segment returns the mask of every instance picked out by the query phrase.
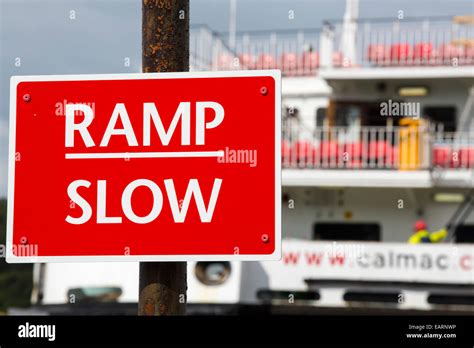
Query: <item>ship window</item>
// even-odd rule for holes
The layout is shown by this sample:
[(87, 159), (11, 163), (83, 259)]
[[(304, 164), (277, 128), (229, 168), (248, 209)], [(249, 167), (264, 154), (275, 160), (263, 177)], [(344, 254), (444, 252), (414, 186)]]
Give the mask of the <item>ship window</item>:
[(474, 296), (467, 294), (430, 294), (428, 297), (427, 302), (431, 304), (453, 305), (474, 305)]
[(366, 291), (357, 291), (349, 290), (343, 295), (343, 299), (348, 302), (353, 302), (351, 301), (360, 302), (371, 302), (392, 303), (399, 303), (400, 296), (400, 292), (391, 292), (393, 291), (388, 292)]
[(444, 131), (451, 132), (456, 131), (456, 108), (453, 106), (440, 106), (432, 107), (426, 106), (423, 111), (423, 115), (428, 119), (435, 125), (443, 125)]
[(314, 225), (313, 240), (320, 240), (343, 241), (380, 241), (381, 237), (381, 229), (379, 224), (375, 223), (317, 223)]
[(287, 300), (291, 294), (294, 300), (310, 301), (315, 301), (320, 299), (320, 295), (318, 291), (293, 291), (277, 290), (261, 289), (257, 291), (257, 298), (261, 300), (266, 302), (274, 300)]
[(326, 121), (327, 108), (318, 108), (316, 111), (316, 127), (323, 127), (324, 125), (325, 119)]
[(455, 230), (455, 236), (456, 234), (455, 241), (457, 243), (474, 243), (474, 225), (470, 224), (468, 225), (458, 225)]
[(116, 302), (122, 294), (122, 289), (119, 287), (84, 287), (80, 288), (70, 288), (67, 293), (67, 299), (73, 298), (77, 302)]
[(335, 120), (336, 126), (350, 127), (355, 124), (360, 123), (361, 113), (361, 107), (357, 105), (348, 104), (344, 104), (339, 106), (336, 110)]

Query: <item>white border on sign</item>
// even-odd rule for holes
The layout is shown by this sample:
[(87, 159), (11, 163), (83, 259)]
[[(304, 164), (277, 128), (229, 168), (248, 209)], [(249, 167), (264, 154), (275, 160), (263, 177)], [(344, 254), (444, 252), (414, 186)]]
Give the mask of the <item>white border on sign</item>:
[[(9, 158), (8, 179), (7, 226), (6, 261), (12, 263), (74, 262), (117, 262), (194, 261), (276, 261), (281, 259), (281, 127), (281, 70), (247, 70), (241, 71), (191, 72), (165, 73), (104, 74), (76, 75), (46, 75), (24, 76), (12, 76), (10, 80)], [(16, 256), (11, 253), (13, 241), (14, 192), (16, 141), (16, 111), (17, 89), (18, 84), (22, 82), (47, 81), (77, 81), (165, 79), (194, 78), (218, 78), (221, 77), (272, 77), (275, 81), (275, 249), (272, 254), (264, 255), (244, 255), (238, 254), (216, 255), (152, 255), (74, 256), (52, 256), (22, 257)]]

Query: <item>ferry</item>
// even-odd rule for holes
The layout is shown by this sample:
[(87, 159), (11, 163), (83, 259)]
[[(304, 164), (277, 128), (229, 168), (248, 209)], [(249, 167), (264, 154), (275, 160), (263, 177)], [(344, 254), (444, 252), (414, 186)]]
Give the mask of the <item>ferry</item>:
[[(358, 13), (358, 1), (347, 0), (344, 19), (325, 22), (323, 27), (314, 29), (236, 32), (230, 41), (228, 33), (218, 33), (206, 26), (193, 26), (190, 41), (190, 69), (194, 71), (268, 69), (280, 69), (282, 74), (282, 261), (250, 262), (188, 262), (188, 314), (236, 314), (251, 311), (268, 311), (272, 313), (393, 313), (474, 313), (474, 190), (474, 16), (420, 18), (360, 19)], [(136, 314), (138, 295), (138, 263), (50, 263), (35, 264), (31, 311), (37, 314)], [(447, 229), (447, 238), (437, 243), (408, 244), (415, 222), (423, 219), (430, 231)]]

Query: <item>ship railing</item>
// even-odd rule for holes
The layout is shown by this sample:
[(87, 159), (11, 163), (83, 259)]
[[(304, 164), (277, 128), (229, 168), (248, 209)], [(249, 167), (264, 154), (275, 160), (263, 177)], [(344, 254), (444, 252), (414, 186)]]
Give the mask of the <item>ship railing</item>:
[(200, 71), (205, 70), (231, 70), (280, 69), (283, 76), (315, 76), (320, 69), (329, 68), (373, 67), (449, 66), (474, 65), (474, 25), (462, 17), (440, 17), (442, 18), (419, 19), (401, 18), (393, 20), (381, 19), (370, 19), (354, 21), (349, 23), (340, 22), (329, 22), (321, 29), (254, 31), (237, 33), (235, 44), (231, 47), (228, 43), (228, 35), (214, 32), (206, 26), (200, 25), (191, 27), (190, 44), (190, 70)]
[(189, 43), (190, 57), (190, 71), (207, 71), (218, 70), (217, 65), (218, 57), (223, 56), (233, 56), (234, 54), (232, 50), (225, 44), (225, 40), (218, 34), (205, 25), (200, 25), (194, 26), (190, 29), (190, 39)]
[(339, 22), (327, 25), (323, 32), (324, 40), (329, 42), (327, 46), (328, 51), (323, 52), (324, 56), (321, 60), (321, 67), (347, 68), (352, 67), (384, 67), (415, 66), (449, 66), (470, 65), (474, 64), (474, 26), (464, 17), (424, 19), (425, 20), (402, 18), (391, 20), (361, 20), (350, 23)]
[(432, 143), (433, 151), (432, 163), (434, 167), (443, 168), (474, 169), (474, 130), (463, 132), (437, 132), (433, 134), (433, 139)]
[(474, 169), (474, 133), (435, 133), (426, 127), (403, 127), (399, 126), (389, 127), (368, 126), (350, 127), (334, 126), (311, 129), (291, 120), (283, 121), (282, 141), (282, 168), (323, 169), (373, 169), (396, 170), (425, 170), (433, 167)]
[(190, 62), (191, 70), (251, 70), (280, 69), (283, 76), (311, 76), (316, 75), (319, 65), (319, 48), (320, 30), (316, 29), (312, 30), (257, 31), (252, 31), (238, 34), (233, 47), (228, 46), (226, 37), (211, 31), (207, 26), (199, 26), (191, 28), (190, 43)]

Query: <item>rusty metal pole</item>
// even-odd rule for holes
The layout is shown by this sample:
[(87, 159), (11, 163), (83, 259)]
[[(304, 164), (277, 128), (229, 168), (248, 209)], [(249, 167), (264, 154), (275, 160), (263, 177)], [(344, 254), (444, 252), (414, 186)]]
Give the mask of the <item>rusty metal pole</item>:
[[(142, 0), (142, 72), (176, 72), (189, 70), (189, 0)], [(186, 291), (187, 287), (186, 276), (186, 262), (140, 262), (139, 289), (139, 302), (138, 315), (184, 315), (186, 308)]]

